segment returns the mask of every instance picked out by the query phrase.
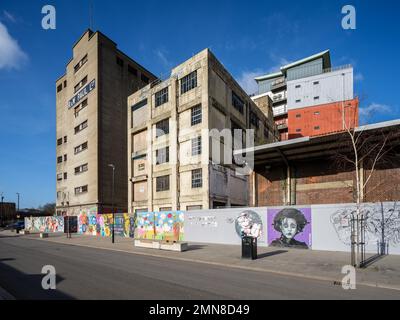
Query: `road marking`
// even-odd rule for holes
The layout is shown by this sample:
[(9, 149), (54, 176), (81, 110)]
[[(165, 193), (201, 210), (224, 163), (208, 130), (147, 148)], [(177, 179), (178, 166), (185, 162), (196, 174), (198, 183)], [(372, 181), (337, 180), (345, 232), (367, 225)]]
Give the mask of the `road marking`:
[[(50, 238), (45, 239), (37, 238), (29, 238), (31, 239), (41, 241), (46, 241), (54, 243), (97, 249), (104, 250), (133, 254), (152, 257), (196, 263), (225, 267), (243, 270), (270, 273), (284, 276), (288, 276), (297, 278), (313, 280), (324, 281), (331, 283), (339, 280), (333, 278), (317, 276), (311, 276), (306, 274), (281, 271), (262, 268), (236, 265), (228, 264), (217, 262), (208, 261), (186, 258), (167, 256), (159, 255), (150, 253), (140, 252), (136, 252), (118, 249), (95, 246), (83, 244), (69, 243), (53, 240)], [(392, 286), (384, 284), (365, 282), (360, 281), (356, 284), (364, 286), (400, 291), (400, 286)]]

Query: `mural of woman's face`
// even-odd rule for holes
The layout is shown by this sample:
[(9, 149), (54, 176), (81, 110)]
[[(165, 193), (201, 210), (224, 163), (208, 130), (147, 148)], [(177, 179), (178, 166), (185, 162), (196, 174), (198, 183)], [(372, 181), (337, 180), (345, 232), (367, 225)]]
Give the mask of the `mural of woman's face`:
[(282, 221), (281, 227), (281, 231), (284, 236), (288, 239), (291, 239), (295, 237), (297, 233), (297, 223), (295, 219), (289, 218), (284, 218)]

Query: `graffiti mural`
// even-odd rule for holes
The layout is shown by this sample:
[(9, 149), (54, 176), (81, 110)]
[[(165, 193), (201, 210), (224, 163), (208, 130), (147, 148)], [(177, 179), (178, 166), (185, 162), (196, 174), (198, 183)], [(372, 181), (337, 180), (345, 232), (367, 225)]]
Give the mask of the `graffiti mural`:
[(182, 241), (184, 237), (184, 213), (179, 211), (175, 212), (155, 212), (137, 213), (136, 221), (135, 234), (135, 238), (140, 239), (162, 240), (169, 241)]
[(112, 214), (99, 214), (98, 213), (97, 218), (96, 232), (98, 236), (106, 237), (110, 237), (112, 234)]
[(138, 213), (137, 214), (136, 221), (135, 234), (135, 238), (140, 239), (154, 239), (155, 235), (154, 220), (154, 213), (152, 212), (140, 212)]
[(154, 213), (155, 225), (155, 240), (175, 241), (175, 242), (183, 240), (183, 226), (184, 216), (183, 212), (160, 212)]
[(52, 217), (39, 217), (25, 218), (25, 230), (29, 231), (30, 232), (53, 233), (60, 232), (64, 232), (64, 218), (62, 217), (50, 216)]
[(79, 214), (78, 219), (78, 232), (81, 234), (91, 235), (95, 236), (97, 233), (97, 221), (96, 214), (88, 214), (84, 211)]
[(235, 225), (236, 233), (241, 237), (242, 235), (251, 237), (256, 238), (260, 238), (263, 234), (263, 225), (261, 217), (255, 212), (250, 210), (246, 210), (241, 213), (235, 220)]
[(117, 235), (123, 237), (133, 237), (132, 233), (131, 224), (132, 220), (130, 215), (128, 214), (123, 214), (117, 213), (119, 214), (115, 214), (115, 231), (114, 229), (115, 235)]
[[(389, 244), (394, 247), (400, 246), (400, 207), (398, 203), (391, 205), (375, 204), (373, 205), (363, 204), (358, 212), (365, 218), (365, 238), (364, 240), (366, 244), (375, 244), (378, 242), (383, 242)], [(337, 235), (341, 242), (348, 246), (351, 246), (351, 219), (357, 216), (357, 206), (349, 207), (336, 211), (331, 217), (331, 223), (335, 230)]]
[(303, 249), (309, 249), (311, 246), (311, 208), (295, 209), (297, 208), (287, 208), (282, 210), (276, 209), (268, 209), (268, 243), (270, 246), (281, 247), (287, 247)]

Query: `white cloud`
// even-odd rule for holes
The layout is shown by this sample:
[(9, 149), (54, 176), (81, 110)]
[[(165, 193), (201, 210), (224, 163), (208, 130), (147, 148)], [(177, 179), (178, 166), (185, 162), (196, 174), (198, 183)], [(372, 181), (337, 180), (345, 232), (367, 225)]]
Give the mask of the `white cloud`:
[(3, 13), (4, 16), (6, 20), (11, 21), (9, 22), (16, 23), (17, 21), (17, 19), (10, 13), (8, 11), (4, 10)]
[(243, 71), (238, 80), (238, 82), (242, 88), (246, 91), (247, 94), (253, 94), (257, 92), (258, 91), (258, 87), (256, 82), (254, 78), (263, 74), (264, 73), (260, 70), (257, 70), (253, 71)]
[(164, 67), (168, 69), (171, 68), (172, 64), (170, 60), (167, 57), (167, 52), (165, 50), (161, 49), (157, 49), (155, 52), (156, 55), (161, 62)]
[(389, 106), (382, 104), (373, 103), (368, 106), (364, 108), (360, 108), (359, 110), (359, 114), (361, 119), (363, 122), (372, 116), (378, 114), (386, 113), (390, 113), (393, 111), (392, 110)]
[(11, 37), (5, 25), (0, 22), (0, 69), (19, 69), (23, 63), (27, 60), (28, 56), (23, 52), (18, 43), (15, 39)]

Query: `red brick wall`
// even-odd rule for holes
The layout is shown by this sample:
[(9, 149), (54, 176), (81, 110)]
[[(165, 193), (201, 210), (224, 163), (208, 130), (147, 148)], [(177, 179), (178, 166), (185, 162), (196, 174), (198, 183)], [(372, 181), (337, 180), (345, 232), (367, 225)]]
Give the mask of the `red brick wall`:
[[(355, 202), (355, 194), (354, 189), (356, 185), (354, 171), (349, 170), (336, 170), (334, 165), (330, 159), (304, 161), (295, 163), (296, 205), (350, 203)], [(389, 168), (380, 168), (375, 171), (365, 191), (365, 197), (364, 202), (395, 201), (400, 201), (400, 163), (394, 164)], [(283, 167), (272, 167), (268, 173), (258, 174), (257, 179), (257, 184), (258, 206), (281, 206), (286, 205), (285, 199), (286, 179), (286, 169)], [(365, 177), (368, 176), (369, 171), (365, 169)], [(353, 181), (353, 186), (346, 181)]]
[(354, 176), (352, 172), (338, 172), (331, 161), (323, 159), (324, 160), (318, 160), (296, 163), (296, 204), (300, 205), (315, 204), (350, 203), (353, 202), (353, 186), (355, 186)]
[[(288, 110), (288, 121), (289, 139), (292, 139), (301, 137), (322, 135), (336, 132), (343, 131), (342, 102), (336, 102), (334, 103), (314, 106), (298, 109)], [(348, 127), (358, 126), (358, 105), (359, 103), (358, 98), (345, 102), (345, 119)]]
[(286, 174), (286, 169), (283, 167), (273, 167), (271, 170), (262, 174), (257, 174), (256, 182), (257, 196), (258, 206), (279, 206), (285, 204), (285, 196)]

